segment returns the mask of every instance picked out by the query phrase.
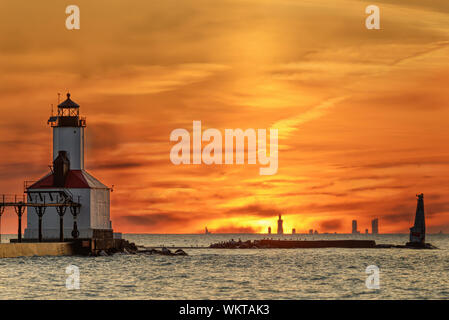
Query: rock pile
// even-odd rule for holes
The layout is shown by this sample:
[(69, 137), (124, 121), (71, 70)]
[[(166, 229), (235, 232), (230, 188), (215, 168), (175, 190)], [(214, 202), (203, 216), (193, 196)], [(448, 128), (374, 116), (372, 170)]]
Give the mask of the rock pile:
[(152, 248), (147, 248), (139, 250), (138, 253), (142, 253), (150, 255), (159, 254), (159, 255), (176, 256), (187, 256), (188, 254), (184, 251), (182, 249), (178, 249), (174, 252), (171, 251), (167, 248), (163, 247), (161, 250), (159, 250)]
[(259, 248), (256, 241), (252, 242), (251, 240), (243, 241), (239, 240), (235, 242), (232, 238), (230, 241), (216, 243), (209, 246), (211, 248), (218, 248), (233, 249), (237, 248), (241, 249), (254, 248)]

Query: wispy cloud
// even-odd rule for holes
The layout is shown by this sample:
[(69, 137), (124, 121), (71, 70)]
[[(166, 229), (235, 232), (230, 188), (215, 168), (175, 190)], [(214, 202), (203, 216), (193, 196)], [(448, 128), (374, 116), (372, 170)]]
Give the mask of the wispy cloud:
[(279, 136), (283, 138), (288, 138), (294, 132), (299, 129), (299, 126), (310, 121), (318, 119), (326, 114), (326, 112), (340, 102), (347, 98), (345, 96), (328, 99), (304, 112), (296, 116), (281, 120), (273, 124), (272, 128), (277, 128), (279, 131)]

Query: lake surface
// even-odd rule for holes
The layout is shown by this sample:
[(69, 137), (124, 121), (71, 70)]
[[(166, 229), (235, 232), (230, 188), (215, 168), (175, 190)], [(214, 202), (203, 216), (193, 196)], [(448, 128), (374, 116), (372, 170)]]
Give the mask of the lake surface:
[[(32, 257), (0, 259), (0, 299), (449, 299), (449, 235), (428, 235), (426, 240), (441, 249), (437, 250), (381, 249), (185, 249), (189, 256), (130, 255), (120, 254), (104, 257)], [(268, 235), (241, 234), (179, 235), (129, 235), (125, 238), (140, 245), (151, 246), (207, 246), (211, 243), (232, 239), (236, 240), (261, 239)], [(409, 235), (312, 235), (299, 235), (269, 236), (275, 239), (374, 239), (378, 243), (406, 244)], [(66, 289), (66, 268), (70, 265), (78, 266), (80, 274), (80, 289), (70, 290)], [(368, 289), (365, 284), (368, 275), (365, 271), (369, 265), (376, 265), (380, 271), (380, 289)], [(3, 243), (12, 237), (3, 235)]]

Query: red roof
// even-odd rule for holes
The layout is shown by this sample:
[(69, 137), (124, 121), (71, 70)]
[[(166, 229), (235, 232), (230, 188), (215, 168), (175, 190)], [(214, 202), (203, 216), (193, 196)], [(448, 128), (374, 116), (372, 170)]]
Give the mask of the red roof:
[[(70, 170), (67, 176), (65, 183), (64, 188), (99, 188), (103, 189), (108, 187), (103, 184), (84, 170)], [(54, 178), (52, 172), (35, 183), (31, 185), (28, 189), (54, 188), (53, 183)]]

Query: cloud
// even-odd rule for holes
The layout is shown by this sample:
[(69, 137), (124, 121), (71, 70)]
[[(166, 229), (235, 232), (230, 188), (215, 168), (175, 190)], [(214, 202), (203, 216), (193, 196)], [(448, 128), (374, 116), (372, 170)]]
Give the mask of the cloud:
[(446, 158), (437, 156), (430, 158), (426, 156), (421, 157), (423, 158), (413, 158), (415, 159), (405, 158), (396, 160), (381, 162), (363, 164), (351, 166), (342, 166), (350, 169), (350, 167), (355, 168), (360, 168), (381, 169), (397, 167), (408, 166), (412, 166), (435, 165), (441, 165), (445, 166), (449, 165), (449, 160)]
[(329, 182), (331, 183), (327, 183), (319, 185), (312, 186), (308, 189), (313, 190), (314, 190), (326, 188), (334, 186), (335, 183), (333, 182)]
[(352, 192), (369, 191), (380, 190), (399, 189), (406, 189), (410, 187), (406, 186), (386, 186), (382, 185), (384, 186), (373, 186), (361, 187), (353, 188), (348, 191)]
[(227, 214), (236, 215), (252, 215), (262, 217), (268, 217), (275, 216), (283, 212), (281, 212), (281, 211), (276, 208), (266, 207), (262, 205), (256, 204), (252, 204), (254, 205), (250, 205), (231, 209), (226, 211)]
[(111, 169), (111, 170), (120, 169), (118, 170), (137, 168), (152, 164), (151, 163), (151, 162), (146, 163), (132, 162), (128, 162), (124, 161), (126, 162), (120, 162), (100, 163), (93, 163), (91, 167), (92, 169), (96, 170)]
[(322, 221), (319, 223), (320, 229), (320, 231), (327, 232), (335, 231), (340, 229), (343, 225), (343, 221), (340, 219), (332, 219), (330, 220)]
[(224, 226), (213, 230), (210, 230), (214, 233), (228, 233), (232, 234), (249, 233), (255, 233), (260, 231), (250, 226), (244, 227), (228, 226)]
[(101, 77), (97, 76), (93, 77), (88, 81), (93, 83), (90, 90), (92, 93), (106, 95), (143, 95), (160, 93), (175, 90), (180, 87), (200, 82), (215, 74), (223, 71), (227, 69), (225, 65), (220, 65), (201, 63), (194, 63), (190, 64), (184, 64), (165, 66), (133, 66), (111, 71), (110, 74), (102, 74)]
[(178, 217), (172, 213), (166, 212), (168, 213), (142, 214), (144, 215), (121, 215), (118, 219), (134, 225), (143, 226), (149, 226), (153, 227), (160, 224), (167, 223), (171, 224), (176, 223), (182, 223), (189, 220), (188, 218), (184, 218)]
[(186, 181), (182, 182), (174, 181), (161, 181), (157, 182), (152, 182), (149, 186), (153, 188), (172, 189), (194, 189), (195, 185), (195, 182), (189, 183)]
[[(424, 10), (422, 9), (430, 10), (438, 12), (442, 12), (449, 13), (449, 3), (443, 1), (437, 0), (432, 0), (424, 1), (424, 2), (420, 0), (408, 0), (406, 4), (407, 4), (407, 7), (411, 6), (417, 8), (415, 9)], [(377, 2), (381, 3), (393, 5), (397, 6), (401, 8), (404, 4), (404, 2), (400, 0), (380, 0)], [(366, 5), (371, 4), (372, 0), (362, 0), (362, 1), (367, 3), (368, 4)]]
[(309, 110), (305, 112), (294, 117), (289, 118), (281, 120), (273, 124), (272, 127), (279, 129), (279, 137), (286, 138), (292, 134), (293, 132), (297, 130), (299, 126), (305, 123), (319, 118), (323, 116), (329, 109), (333, 107), (340, 102), (347, 98), (346, 96), (339, 97), (328, 99), (322, 102), (318, 105), (313, 107)]
[(392, 213), (382, 215), (382, 221), (386, 223), (393, 224), (398, 224), (402, 222), (406, 222), (410, 224), (410, 228), (413, 224), (414, 218), (413, 209), (410, 208), (410, 212), (406, 212)]
[(323, 191), (319, 191), (315, 192), (295, 192), (283, 193), (278, 196), (287, 197), (307, 196), (329, 196), (340, 197), (344, 197), (348, 196), (348, 193), (344, 192), (337, 192), (327, 191), (329, 192)]

